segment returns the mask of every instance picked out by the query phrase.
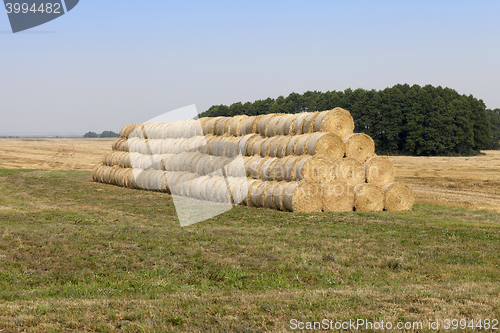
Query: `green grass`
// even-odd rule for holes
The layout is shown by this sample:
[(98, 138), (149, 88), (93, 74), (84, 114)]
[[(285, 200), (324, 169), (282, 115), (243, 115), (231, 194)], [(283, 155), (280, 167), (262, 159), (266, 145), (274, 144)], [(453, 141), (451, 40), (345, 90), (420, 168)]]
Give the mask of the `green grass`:
[(240, 206), (213, 219), (185, 228), (179, 226), (171, 197), (167, 194), (134, 190), (90, 182), (90, 172), (64, 171), (13, 172), (0, 169), (0, 333), (23, 330), (30, 332), (96, 331), (103, 332), (164, 332), (169, 331), (234, 332), (290, 331), (290, 319), (311, 321), (324, 319), (343, 320), (361, 318), (389, 321), (441, 318), (500, 318), (500, 214), (446, 207), (416, 204), (413, 212), (295, 214)]

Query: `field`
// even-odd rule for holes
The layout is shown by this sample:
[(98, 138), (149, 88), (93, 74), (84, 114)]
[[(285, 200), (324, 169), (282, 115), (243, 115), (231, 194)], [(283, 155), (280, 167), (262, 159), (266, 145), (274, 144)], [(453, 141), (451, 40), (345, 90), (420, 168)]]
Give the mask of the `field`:
[(0, 140), (0, 332), (57, 332), (80, 331), (109, 332), (290, 332), (290, 319), (313, 322), (326, 318), (336, 321), (363, 319), (375, 322), (423, 322), (423, 329), (407, 330), (428, 332), (428, 320), (440, 320), (439, 331), (446, 332), (443, 319), (452, 319), (500, 319), (500, 153), (491, 151), (477, 158), (434, 158), (391, 157), (397, 167), (397, 179), (412, 185), (418, 198), (413, 212), (293, 214), (264, 209), (238, 207), (208, 221), (184, 228), (179, 227), (171, 197), (162, 193), (140, 191), (91, 182), (90, 170), (110, 148), (112, 140), (74, 139)]

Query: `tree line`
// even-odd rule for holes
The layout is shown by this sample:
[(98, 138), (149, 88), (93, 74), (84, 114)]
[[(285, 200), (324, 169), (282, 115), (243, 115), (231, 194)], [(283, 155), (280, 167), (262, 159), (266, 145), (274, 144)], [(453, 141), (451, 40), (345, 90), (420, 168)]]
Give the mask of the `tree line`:
[(120, 137), (120, 134), (116, 133), (112, 131), (104, 131), (100, 134), (98, 134), (94, 132), (88, 132), (82, 137), (87, 138), (111, 138)]
[(379, 154), (437, 155), (474, 155), (481, 149), (498, 149), (500, 118), (499, 109), (487, 110), (484, 102), (470, 95), (461, 95), (453, 89), (427, 85), (423, 87), (417, 85), (399, 84), (379, 91), (363, 89), (321, 92), (317, 91), (309, 91), (302, 94), (292, 93), (286, 97), (270, 98), (244, 103), (239, 102), (231, 105), (213, 105), (199, 117), (247, 115), (251, 116), (272, 113), (294, 113), (329, 110), (339, 106), (350, 111), (355, 121), (355, 131), (369, 134), (374, 140)]

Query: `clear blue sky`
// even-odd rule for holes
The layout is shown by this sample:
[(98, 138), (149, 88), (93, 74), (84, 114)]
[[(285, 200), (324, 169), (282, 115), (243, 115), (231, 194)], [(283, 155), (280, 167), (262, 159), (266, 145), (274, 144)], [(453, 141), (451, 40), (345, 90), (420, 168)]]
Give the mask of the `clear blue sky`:
[(381, 89), (399, 83), (448, 86), (463, 94), (471, 94), (483, 100), (489, 108), (500, 108), (500, 1), (246, 1), (150, 1), (82, 0), (75, 9), (58, 19), (23, 33), (11, 34), (6, 13), (0, 12), (0, 134), (15, 133), (32, 133), (82, 134), (87, 131), (119, 130), (125, 124), (144, 121), (170, 110), (193, 104), (202, 112), (214, 104), (229, 104), (311, 90), (343, 90), (347, 88)]

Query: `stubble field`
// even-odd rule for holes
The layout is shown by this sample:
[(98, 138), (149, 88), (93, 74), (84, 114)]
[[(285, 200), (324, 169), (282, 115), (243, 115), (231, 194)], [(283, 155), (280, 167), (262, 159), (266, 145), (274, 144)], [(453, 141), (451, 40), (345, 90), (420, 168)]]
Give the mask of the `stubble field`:
[[(428, 319), (439, 320), (441, 324), (437, 331), (448, 332), (443, 325), (445, 319), (485, 320), (500, 319), (500, 191), (500, 153), (492, 151), (477, 157), (455, 158), (434, 158), (391, 157), (396, 166), (398, 180), (408, 183), (415, 189), (417, 202), (412, 212), (294, 214), (264, 209), (238, 207), (208, 221), (184, 228), (179, 227), (171, 197), (163, 193), (140, 191), (91, 182), (90, 171), (110, 149), (113, 140), (77, 139), (0, 140), (0, 332), (284, 332), (291, 331), (290, 319), (306, 322), (323, 320), (344, 321), (362, 319), (374, 322), (423, 322), (422, 329), (410, 329), (405, 331), (429, 332)], [(485, 331), (468, 327), (465, 331)]]
[[(416, 196), (417, 202), (462, 207), (473, 209), (483, 209), (500, 212), (500, 151), (483, 151), (484, 155), (473, 157), (417, 157), (395, 156), (390, 157), (395, 166), (397, 181), (401, 181), (411, 185)], [(0, 141), (0, 168), (40, 169), (45, 170), (92, 170), (93, 166), (101, 161), (102, 157), (111, 150), (111, 145), (116, 139), (5, 139)]]

